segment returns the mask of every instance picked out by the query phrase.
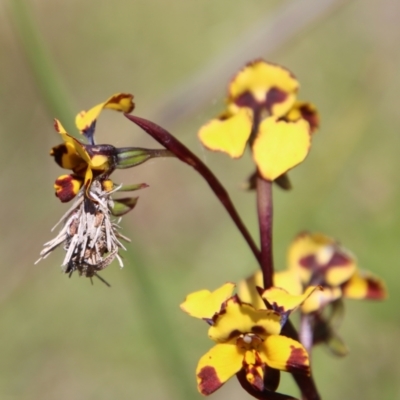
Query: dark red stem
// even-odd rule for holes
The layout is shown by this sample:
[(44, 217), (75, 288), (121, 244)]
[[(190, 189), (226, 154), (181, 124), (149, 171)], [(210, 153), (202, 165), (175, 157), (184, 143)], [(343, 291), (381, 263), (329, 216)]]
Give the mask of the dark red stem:
[(261, 263), (261, 256), (258, 248), (236, 210), (226, 190), (208, 167), (184, 145), (166, 130), (154, 123), (145, 119), (129, 114), (123, 114), (130, 120), (143, 129), (159, 143), (174, 154), (179, 159), (194, 168), (207, 182), (228, 213), (239, 230), (259, 263)]
[[(302, 394), (302, 400), (322, 400), (319, 394), (316, 386), (312, 376), (307, 376), (303, 374), (292, 373), (293, 378), (300, 389)], [(282, 329), (281, 334), (285, 336), (289, 337), (299, 342), (299, 337), (297, 332), (289, 319)]]
[(264, 290), (273, 286), (273, 275), (274, 271), (273, 260), (272, 237), (273, 214), (272, 197), (272, 182), (264, 179), (258, 175), (257, 180), (257, 205), (259, 225), (261, 249), (261, 268), (263, 275)]

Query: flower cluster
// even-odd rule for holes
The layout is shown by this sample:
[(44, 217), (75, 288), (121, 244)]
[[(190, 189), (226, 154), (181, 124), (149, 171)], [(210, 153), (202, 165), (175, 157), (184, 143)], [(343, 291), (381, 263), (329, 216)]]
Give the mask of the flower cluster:
[[(381, 300), (386, 298), (387, 292), (384, 283), (377, 277), (366, 271), (359, 270), (354, 256), (338, 242), (332, 238), (319, 233), (311, 233), (305, 232), (298, 235), (290, 246), (288, 252), (288, 269), (274, 273), (274, 285), (294, 295), (300, 295), (310, 285), (320, 285), (324, 290), (314, 292), (300, 307), (302, 314), (311, 315), (314, 334), (314, 344), (325, 342), (333, 353), (344, 356), (348, 350), (334, 330), (335, 321), (341, 316), (343, 308), (341, 299), (364, 299)], [(238, 289), (241, 296), (246, 301), (252, 301), (256, 307), (262, 308), (266, 306), (255, 295), (258, 286), (262, 286), (262, 277), (261, 272), (257, 272), (251, 277), (239, 283)], [(323, 313), (329, 305), (330, 315), (327, 319)]]
[(318, 288), (310, 287), (304, 294), (294, 296), (275, 288), (260, 290), (258, 296), (260, 301), (275, 305), (274, 309), (256, 308), (249, 303), (243, 302), (238, 295), (232, 295), (235, 285), (228, 283), (213, 292), (203, 290), (190, 294), (181, 305), (182, 310), (196, 318), (202, 319), (209, 325), (208, 336), (217, 344), (199, 360), (196, 372), (199, 392), (205, 395), (209, 395), (219, 388), (230, 378), (236, 374), (241, 374), (254, 390), (265, 394), (276, 390), (279, 383), (279, 375), (276, 370), (286, 371), (310, 375), (308, 354), (300, 343), (288, 337), (280, 335), (282, 328), (286, 322), (289, 314), (306, 300)]

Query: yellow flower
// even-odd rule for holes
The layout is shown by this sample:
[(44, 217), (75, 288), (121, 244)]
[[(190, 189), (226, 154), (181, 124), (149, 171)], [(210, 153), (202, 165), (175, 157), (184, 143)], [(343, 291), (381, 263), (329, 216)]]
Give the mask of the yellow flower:
[(264, 385), (264, 376), (270, 368), (286, 371), (310, 374), (308, 354), (302, 345), (293, 339), (280, 335), (281, 328), (287, 319), (285, 315), (298, 306), (308, 297), (311, 292), (302, 296), (292, 296), (279, 290), (280, 294), (270, 291), (259, 292), (263, 297), (270, 300), (273, 298), (278, 311), (263, 309), (256, 309), (250, 304), (242, 302), (237, 295), (230, 296), (234, 288), (233, 284), (228, 283), (215, 291), (211, 292), (204, 290), (190, 294), (180, 307), (194, 317), (203, 319), (210, 325), (208, 335), (217, 344), (199, 360), (196, 372), (199, 392), (205, 395), (209, 395), (219, 388), (230, 378), (240, 371), (244, 370), (247, 381), (259, 391), (268, 390)]
[(242, 156), (248, 142), (251, 146), (254, 161), (263, 177), (268, 180), (274, 180), (304, 160), (308, 153), (311, 142), (311, 134), (319, 126), (319, 118), (315, 107), (308, 103), (296, 102), (296, 97), (299, 86), (298, 82), (291, 72), (280, 66), (259, 60), (248, 64), (234, 77), (229, 86), (226, 112), (218, 118), (212, 120), (201, 128), (199, 132), (199, 137), (204, 146), (211, 150), (225, 152), (233, 158), (238, 158)]
[(106, 178), (115, 169), (117, 153), (115, 147), (108, 145), (96, 145), (94, 139), (95, 126), (98, 117), (102, 110), (106, 108), (127, 113), (131, 112), (134, 107), (132, 95), (120, 93), (112, 96), (106, 101), (97, 105), (88, 111), (83, 111), (76, 116), (76, 124), (81, 134), (85, 136), (89, 144), (85, 144), (67, 133), (59, 121), (55, 119), (55, 129), (60, 134), (63, 139), (64, 143), (52, 148), (50, 153), (55, 159), (58, 165), (66, 169), (73, 170), (72, 174), (60, 176), (55, 183), (56, 196), (63, 202), (67, 202), (74, 198), (84, 184), (87, 197), (90, 197), (89, 189), (93, 179), (101, 175)]

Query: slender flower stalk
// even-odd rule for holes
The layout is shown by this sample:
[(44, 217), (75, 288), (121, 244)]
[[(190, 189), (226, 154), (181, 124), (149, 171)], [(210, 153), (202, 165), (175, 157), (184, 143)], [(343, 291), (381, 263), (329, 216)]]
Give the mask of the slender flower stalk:
[(261, 248), (261, 268), (263, 275), (264, 290), (273, 286), (273, 276), (274, 270), (273, 259), (272, 236), (273, 215), (272, 194), (272, 182), (264, 179), (260, 176), (257, 177), (257, 207), (259, 220), (259, 224)]
[(164, 146), (170, 151), (179, 159), (194, 168), (204, 178), (211, 188), (232, 219), (253, 253), (258, 262), (261, 262), (260, 252), (257, 246), (235, 208), (229, 195), (226, 190), (217, 178), (207, 166), (183, 144), (171, 134), (163, 128), (154, 123), (143, 118), (128, 114), (125, 114), (126, 117), (144, 130), (158, 142)]

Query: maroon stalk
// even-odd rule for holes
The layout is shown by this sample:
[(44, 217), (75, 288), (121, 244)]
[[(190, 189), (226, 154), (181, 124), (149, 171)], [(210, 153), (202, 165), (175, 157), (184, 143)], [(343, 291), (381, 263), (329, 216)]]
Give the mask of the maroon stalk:
[(147, 132), (151, 136), (168, 150), (175, 154), (177, 158), (194, 168), (207, 182), (228, 213), (239, 230), (259, 263), (261, 263), (260, 251), (251, 236), (236, 210), (226, 190), (208, 167), (184, 145), (166, 130), (154, 123), (145, 119), (129, 114), (123, 114), (130, 120)]
[[(321, 396), (319, 394), (315, 383), (312, 376), (307, 376), (303, 374), (299, 373), (292, 373), (293, 378), (300, 389), (302, 396), (302, 400), (321, 400)], [(288, 320), (282, 329), (281, 334), (285, 336), (289, 337), (299, 342), (299, 337), (297, 332), (290, 320)]]
[(272, 197), (272, 182), (264, 179), (258, 174), (257, 181), (257, 205), (259, 224), (261, 248), (261, 264), (260, 264), (263, 275), (264, 288), (267, 289), (273, 286), (273, 275), (274, 271), (273, 260), (272, 237), (273, 214)]

